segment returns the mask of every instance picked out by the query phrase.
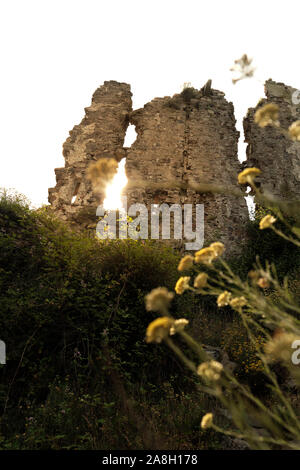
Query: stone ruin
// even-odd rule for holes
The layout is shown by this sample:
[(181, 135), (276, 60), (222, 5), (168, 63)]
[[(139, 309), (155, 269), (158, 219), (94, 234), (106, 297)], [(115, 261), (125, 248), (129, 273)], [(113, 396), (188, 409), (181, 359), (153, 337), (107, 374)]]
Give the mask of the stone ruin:
[(132, 104), (130, 86), (126, 84), (111, 81), (105, 82), (103, 86), (97, 89), (93, 96), (91, 106), (85, 109), (85, 115), (80, 124), (75, 126), (63, 146), (63, 155), (65, 159), (65, 167), (55, 169), (57, 183), (55, 188), (50, 188), (48, 200), (58, 216), (64, 220), (85, 226), (89, 222), (95, 222), (96, 216), (96, 208), (104, 198), (105, 194), (104, 189), (102, 194), (94, 194), (90, 182), (86, 176), (86, 170), (91, 163), (102, 157), (114, 158), (120, 160), (126, 156), (126, 151), (123, 147), (124, 140), (129, 121), (129, 117), (132, 110)]
[(257, 182), (262, 185), (263, 191), (284, 200), (299, 200), (300, 196), (300, 142), (294, 142), (282, 133), (280, 129), (270, 126), (261, 128), (255, 124), (253, 118), (256, 110), (261, 106), (268, 103), (274, 103), (278, 105), (280, 125), (285, 131), (295, 121), (300, 119), (300, 90), (269, 80), (265, 84), (265, 90), (266, 98), (261, 100), (256, 108), (250, 108), (244, 120), (244, 124), (245, 140), (248, 144), (247, 149), (247, 166), (251, 167), (253, 166), (258, 167), (262, 171), (261, 175), (257, 178)]
[[(238, 251), (246, 237), (246, 227), (249, 217), (245, 198), (209, 192), (200, 193), (192, 189), (195, 184), (210, 183), (242, 190), (237, 183), (237, 174), (246, 166), (238, 161), (237, 152), (239, 133), (236, 128), (233, 105), (226, 100), (223, 93), (206, 86), (202, 90), (188, 89), (172, 97), (156, 98), (140, 109), (133, 111), (129, 84), (107, 81), (94, 93), (91, 106), (85, 109), (85, 116), (79, 125), (75, 126), (63, 146), (66, 167), (55, 169), (57, 183), (55, 188), (49, 189), (49, 202), (59, 217), (77, 226), (91, 228), (96, 226), (96, 208), (104, 199), (105, 191), (95, 194), (86, 175), (87, 166), (102, 157), (121, 159), (126, 158), (126, 173), (130, 184), (122, 191), (128, 197), (128, 206), (136, 202), (148, 205), (165, 203), (169, 204), (180, 203), (204, 204), (204, 243), (217, 240), (222, 241), (229, 252)], [(246, 165), (258, 167), (262, 170), (261, 183), (272, 193), (285, 197), (299, 197), (300, 169), (300, 143), (291, 141), (273, 127), (259, 128), (253, 121), (254, 109), (250, 109), (244, 121), (245, 139), (248, 144)], [(292, 104), (291, 93), (296, 90), (270, 80), (266, 82), (266, 98), (260, 104), (271, 101), (279, 104), (281, 125), (286, 128), (294, 121), (300, 118), (300, 106)], [(130, 148), (123, 147), (126, 132), (130, 123), (136, 126), (137, 138)]]

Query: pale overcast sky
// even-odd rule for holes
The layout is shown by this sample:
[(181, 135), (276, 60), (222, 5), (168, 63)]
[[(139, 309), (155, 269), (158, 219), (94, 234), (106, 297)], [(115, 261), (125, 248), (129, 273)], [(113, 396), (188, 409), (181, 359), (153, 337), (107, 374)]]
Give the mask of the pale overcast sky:
[[(107, 79), (131, 83), (134, 108), (140, 107), (155, 97), (170, 95), (180, 91), (184, 82), (190, 82), (199, 89), (210, 77), (213, 81), (213, 87), (222, 90), (234, 104), (240, 128), (241, 116), (263, 96), (263, 81), (269, 77), (300, 89), (299, 62), (300, 1), (296, 0), (277, 1), (273, 0), (209, 0), (150, 0), (2, 0), (0, 6), (1, 77), (0, 100), (1, 137), (0, 142), (0, 187), (13, 188), (23, 193), (36, 205), (47, 203), (48, 188), (55, 185), (54, 168), (63, 166), (62, 145), (74, 125), (80, 122), (84, 114), (84, 107), (89, 106), (93, 92)], [(234, 86), (231, 82), (232, 74), (229, 70), (235, 60), (245, 53), (254, 58), (257, 70), (255, 79), (243, 81)]]

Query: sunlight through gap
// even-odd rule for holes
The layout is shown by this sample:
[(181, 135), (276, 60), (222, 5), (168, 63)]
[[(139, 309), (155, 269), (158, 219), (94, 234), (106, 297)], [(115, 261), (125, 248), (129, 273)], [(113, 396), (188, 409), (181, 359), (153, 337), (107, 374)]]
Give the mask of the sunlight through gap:
[(104, 210), (115, 210), (123, 208), (122, 199), (121, 200), (122, 194), (122, 190), (126, 185), (128, 181), (125, 170), (126, 159), (124, 157), (119, 163), (117, 172), (112, 181), (106, 188), (106, 196), (103, 203)]

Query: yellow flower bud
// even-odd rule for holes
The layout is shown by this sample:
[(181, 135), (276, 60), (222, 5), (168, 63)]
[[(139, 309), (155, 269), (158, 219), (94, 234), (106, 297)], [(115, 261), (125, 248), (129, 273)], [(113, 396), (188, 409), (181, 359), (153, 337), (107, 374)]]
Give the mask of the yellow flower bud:
[(195, 253), (195, 261), (196, 263), (211, 264), (213, 260), (217, 257), (216, 253), (214, 249), (210, 247), (207, 247), (200, 250)]
[(114, 176), (117, 172), (118, 166), (118, 162), (113, 158), (99, 158), (96, 162), (89, 165), (87, 172), (87, 176), (89, 180), (91, 180), (94, 190), (100, 190), (109, 183), (110, 183)]
[(204, 362), (200, 364), (197, 370), (197, 374), (204, 378), (205, 380), (210, 381), (217, 381), (220, 379), (221, 373), (223, 370), (223, 365), (219, 362), (218, 362), (214, 360), (208, 362)]
[(192, 268), (194, 259), (193, 256), (189, 255), (186, 255), (181, 259), (179, 264), (178, 267), (178, 271), (183, 271), (188, 270)]
[(288, 128), (290, 138), (294, 141), (300, 141), (300, 120), (296, 120), (298, 121), (293, 122), (289, 128), (289, 130)]
[(253, 167), (254, 168), (247, 168), (238, 174), (238, 183), (241, 184), (253, 184), (253, 179), (261, 173), (261, 170), (257, 168)]
[(201, 428), (203, 429), (207, 429), (211, 427), (213, 422), (213, 414), (211, 413), (207, 413), (207, 414), (203, 416), (201, 423)]
[(237, 297), (232, 299), (229, 303), (232, 308), (236, 310), (238, 310), (247, 304), (245, 297), (241, 296), (242, 297)]
[(194, 281), (194, 286), (196, 289), (200, 289), (206, 286), (207, 284), (208, 275), (205, 273), (203, 272), (198, 274)]
[(175, 292), (180, 295), (184, 293), (183, 292), (189, 288), (189, 283), (190, 277), (188, 276), (184, 276), (186, 277), (180, 277), (177, 282), (175, 288)]
[(270, 285), (269, 281), (265, 278), (264, 279), (263, 277), (258, 279), (257, 284), (259, 287), (263, 288), (263, 289), (271, 287), (270, 286)]
[(175, 320), (173, 325), (170, 329), (170, 335), (174, 335), (174, 334), (184, 330), (185, 326), (190, 323), (189, 322), (187, 319), (182, 318), (182, 319)]
[(174, 320), (166, 316), (162, 317), (160, 317), (150, 323), (147, 328), (146, 335), (146, 341), (147, 343), (154, 342), (159, 343), (168, 336), (170, 332), (170, 328), (174, 325)]
[(279, 108), (276, 104), (272, 103), (269, 103), (259, 108), (256, 112), (254, 116), (254, 122), (260, 126), (261, 127), (265, 127), (269, 125), (273, 126), (278, 127), (280, 124), (278, 120), (279, 114)]
[(230, 292), (226, 291), (225, 291), (219, 295), (217, 299), (217, 303), (218, 307), (228, 306), (231, 299), (232, 294)]
[(212, 248), (215, 252), (217, 256), (221, 256), (224, 252), (225, 251), (225, 247), (223, 243), (219, 242), (215, 242), (211, 244), (210, 243), (210, 248)]
[(169, 308), (170, 303), (174, 296), (174, 294), (173, 293), (168, 291), (167, 288), (163, 287), (159, 287), (155, 289), (154, 289), (148, 294), (145, 296), (146, 310), (149, 311), (157, 311), (162, 313), (166, 311), (165, 310)]
[(259, 229), (263, 230), (264, 229), (268, 228), (275, 223), (277, 219), (272, 216), (273, 215), (268, 214), (262, 219), (261, 220), (259, 224)]

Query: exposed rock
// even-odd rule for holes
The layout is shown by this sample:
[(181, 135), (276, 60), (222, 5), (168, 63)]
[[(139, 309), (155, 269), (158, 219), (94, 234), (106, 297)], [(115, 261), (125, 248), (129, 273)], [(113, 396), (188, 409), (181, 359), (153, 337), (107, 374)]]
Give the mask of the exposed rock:
[(278, 104), (280, 125), (285, 131), (295, 121), (300, 119), (300, 106), (299, 99), (292, 98), (297, 89), (269, 80), (265, 84), (265, 90), (266, 98), (261, 100), (256, 108), (250, 108), (244, 121), (245, 139), (248, 144), (247, 151), (247, 161), (246, 165), (250, 167), (255, 166), (262, 170), (262, 174), (257, 178), (257, 182), (262, 185), (263, 191), (286, 200), (300, 199), (300, 142), (294, 142), (282, 133), (280, 129), (269, 126), (262, 128), (255, 124), (253, 118), (256, 110), (265, 104), (270, 103)]
[[(172, 98), (156, 98), (142, 108), (132, 113), (130, 120), (136, 126), (137, 138), (127, 154), (126, 165), (127, 175), (130, 181), (161, 183), (162, 189), (130, 188), (127, 192), (129, 203), (144, 202), (148, 207), (152, 204), (164, 202), (170, 205), (174, 203), (185, 204), (204, 204), (204, 241), (221, 240), (226, 246), (227, 252), (238, 247), (238, 243), (245, 237), (245, 226), (248, 216), (245, 200), (225, 195), (202, 193), (197, 193), (192, 189), (184, 187), (188, 183), (212, 183), (227, 186), (235, 186), (238, 190), (237, 175), (242, 168), (237, 158), (237, 144), (239, 134), (236, 129), (232, 103), (226, 101), (222, 92), (212, 90), (210, 95), (204, 97), (201, 91), (187, 89), (185, 94), (176, 95)], [(182, 184), (182, 189), (172, 188), (172, 180)]]
[(211, 89), (212, 84), (212, 80), (210, 78), (202, 88), (201, 91), (204, 96), (208, 96), (212, 94), (212, 87)]
[(66, 220), (74, 220), (81, 225), (86, 225), (83, 220), (87, 222), (95, 221), (96, 208), (104, 196), (104, 192), (97, 194), (93, 193), (90, 181), (86, 177), (86, 170), (90, 163), (97, 160), (101, 157), (111, 157), (120, 160), (127, 154), (123, 145), (132, 105), (130, 88), (128, 84), (109, 81), (96, 90), (92, 98), (91, 106), (85, 109), (85, 116), (79, 125), (75, 125), (63, 147), (63, 152), (66, 167), (55, 169), (57, 183), (55, 188), (49, 189), (49, 202), (60, 217)]

